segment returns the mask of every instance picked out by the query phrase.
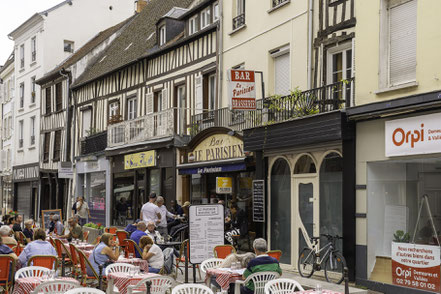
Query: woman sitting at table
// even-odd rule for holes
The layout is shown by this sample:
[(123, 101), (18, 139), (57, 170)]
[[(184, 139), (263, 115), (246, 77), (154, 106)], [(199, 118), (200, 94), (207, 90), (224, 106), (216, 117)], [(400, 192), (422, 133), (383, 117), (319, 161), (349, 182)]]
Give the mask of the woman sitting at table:
[(50, 243), (46, 241), (46, 235), (45, 231), (41, 228), (35, 230), (34, 235), (34, 241), (29, 243), (25, 248), (18, 258), (22, 266), (27, 266), (27, 263), (30, 258), (35, 255), (49, 255), (58, 256), (54, 248)]
[(32, 219), (28, 219), (30, 220), (25, 221), (25, 228), (23, 230), (23, 234), (24, 234), (26, 238), (26, 242), (29, 243), (29, 242), (33, 241), (33, 237), (34, 233), (32, 228), (33, 224), (34, 223)]
[[(97, 274), (99, 275), (99, 265), (103, 265), (102, 273), (104, 276), (105, 269), (109, 263), (113, 262), (118, 260), (119, 254), (119, 249), (116, 241), (113, 240), (113, 235), (109, 233), (106, 233), (101, 236), (101, 241), (94, 249), (92, 253), (89, 258), (90, 263)], [(93, 271), (88, 267), (87, 269), (88, 275), (93, 276)]]
[(155, 273), (159, 273), (164, 264), (164, 257), (163, 253), (161, 249), (158, 245), (154, 244), (153, 240), (149, 237), (148, 236), (144, 236), (140, 239), (139, 244), (141, 249), (143, 250), (142, 255), (142, 259), (147, 260), (149, 264), (149, 272)]

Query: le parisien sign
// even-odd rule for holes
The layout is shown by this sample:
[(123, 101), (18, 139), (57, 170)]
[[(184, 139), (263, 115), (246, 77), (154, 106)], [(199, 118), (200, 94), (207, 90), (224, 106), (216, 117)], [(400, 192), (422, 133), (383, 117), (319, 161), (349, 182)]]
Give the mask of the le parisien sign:
[(229, 70), (228, 77), (228, 93), (230, 100), (232, 110), (256, 110), (256, 94), (255, 75), (255, 71), (239, 70)]
[(441, 116), (440, 112), (435, 114), (432, 114), (407, 118), (388, 121), (385, 124), (385, 142), (386, 156), (388, 157), (420, 154), (441, 153)]
[(193, 162), (216, 161), (221, 160), (237, 158), (244, 158), (243, 141), (236, 137), (225, 134), (217, 134), (204, 139), (200, 144), (196, 146), (194, 150), (188, 154), (188, 161)]

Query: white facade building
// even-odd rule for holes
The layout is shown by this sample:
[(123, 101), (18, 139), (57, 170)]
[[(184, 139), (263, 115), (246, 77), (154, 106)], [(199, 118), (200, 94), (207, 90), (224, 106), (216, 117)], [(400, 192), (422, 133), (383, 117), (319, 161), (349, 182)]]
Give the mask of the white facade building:
[(51, 107), (52, 101), (41, 101), (40, 90), (36, 88), (35, 81), (64, 60), (100, 31), (118, 23), (127, 18), (134, 13), (133, 6), (133, 0), (67, 0), (45, 11), (35, 14), (15, 30), (8, 35), (15, 41), (15, 74), (16, 80), (14, 110), (15, 116), (14, 123), (13, 148), (14, 152), (12, 156), (14, 191), (14, 205), (26, 218), (30, 217), (37, 218), (40, 171), (39, 164), (42, 155), (40, 151), (41, 145), (39, 133), (40, 125), (40, 116), (48, 113), (49, 107), (51, 112), (56, 111), (56, 107)]

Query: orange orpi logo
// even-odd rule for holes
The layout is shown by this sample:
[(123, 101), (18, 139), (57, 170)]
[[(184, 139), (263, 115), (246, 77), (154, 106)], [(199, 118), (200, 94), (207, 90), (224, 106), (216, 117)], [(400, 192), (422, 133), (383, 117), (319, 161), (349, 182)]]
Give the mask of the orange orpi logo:
[(402, 146), (404, 143), (409, 144), (410, 142), (411, 148), (414, 148), (416, 142), (424, 142), (424, 124), (421, 124), (421, 129), (419, 130), (410, 130), (406, 132), (401, 128), (397, 128), (393, 131), (392, 136), (392, 140), (395, 146)]

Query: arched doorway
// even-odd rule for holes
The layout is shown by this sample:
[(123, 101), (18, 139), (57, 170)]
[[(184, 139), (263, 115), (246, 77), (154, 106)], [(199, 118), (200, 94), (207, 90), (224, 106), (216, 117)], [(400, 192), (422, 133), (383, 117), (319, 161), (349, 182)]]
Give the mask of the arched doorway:
[(270, 224), (271, 228), (270, 232), (270, 241), (271, 249), (277, 249), (282, 250), (281, 263), (290, 264), (291, 262), (291, 171), (288, 162), (284, 159), (281, 158), (276, 160), (271, 169), (271, 175)]

